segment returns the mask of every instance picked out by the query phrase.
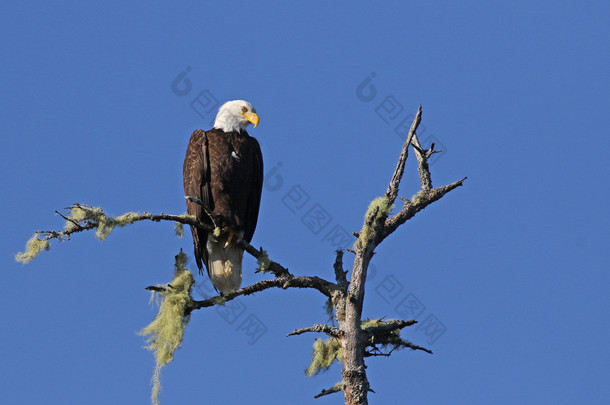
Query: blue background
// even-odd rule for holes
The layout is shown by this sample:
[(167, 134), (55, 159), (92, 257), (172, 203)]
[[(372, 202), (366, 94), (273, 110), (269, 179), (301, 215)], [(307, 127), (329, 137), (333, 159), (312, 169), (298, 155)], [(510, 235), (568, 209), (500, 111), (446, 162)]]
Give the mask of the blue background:
[[(131, 210), (173, 213), (185, 212), (181, 170), (187, 141), (194, 128), (208, 129), (215, 113), (198, 113), (190, 104), (210, 95), (220, 103), (233, 99), (250, 100), (260, 113), (261, 125), (249, 132), (261, 141), (268, 176), (254, 243), (295, 273), (333, 278), (334, 244), (325, 236), (335, 226), (349, 233), (359, 229), (368, 202), (385, 192), (403, 141), (394, 129), (423, 103), (422, 140), (444, 150), (431, 164), (435, 187), (469, 176), (466, 184), (419, 214), (379, 247), (367, 286), (365, 317), (399, 318), (408, 301), (420, 321), (434, 322), (437, 329), (409, 327), (403, 336), (436, 354), (404, 351), (367, 361), (372, 404), (404, 403), (421, 404), (603, 404), (609, 396), (609, 298), (608, 141), (610, 6), (594, 1), (430, 2), (310, 2), (306, 3), (244, 2), (84, 2), (56, 2), (4, 2), (0, 8), (0, 80), (2, 250), (0, 391), (6, 404), (146, 404), (149, 400), (153, 359), (136, 332), (155, 316), (145, 286), (170, 281), (174, 255), (182, 248), (191, 253), (190, 237), (175, 238), (172, 223), (142, 223), (118, 230), (102, 243), (90, 233), (77, 235), (24, 267), (12, 259), (35, 230), (62, 228), (63, 222), (53, 211), (77, 202), (100, 205), (113, 216)], [(316, 377), (304, 378), (314, 336), (283, 337), (291, 330), (325, 320), (323, 296), (313, 291), (274, 290), (237, 300), (232, 313), (212, 308), (195, 312), (175, 361), (164, 370), (161, 403), (313, 403), (312, 396), (341, 379), (339, 365)], [(411, 155), (400, 194), (408, 198), (418, 190), (418, 175)], [(307, 212), (322, 209), (327, 219), (322, 229), (308, 227)], [(244, 286), (269, 276), (254, 274), (255, 262), (245, 258)], [(367, 77), (376, 92), (369, 102), (356, 89)], [(253, 318), (264, 333), (250, 336), (242, 325)], [(198, 277), (197, 296), (211, 287), (205, 277)], [(303, 197), (298, 207), (288, 204), (296, 189)], [(343, 403), (339, 393), (316, 403)]]

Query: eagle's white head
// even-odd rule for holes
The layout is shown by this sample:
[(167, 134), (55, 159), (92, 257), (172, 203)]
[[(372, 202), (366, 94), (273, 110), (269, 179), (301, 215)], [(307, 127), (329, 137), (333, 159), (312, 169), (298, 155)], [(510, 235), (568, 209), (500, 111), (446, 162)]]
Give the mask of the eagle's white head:
[(247, 126), (251, 123), (256, 127), (259, 122), (259, 118), (253, 106), (249, 102), (242, 100), (233, 100), (225, 103), (220, 107), (214, 123), (214, 128), (222, 130), (226, 132), (245, 130)]

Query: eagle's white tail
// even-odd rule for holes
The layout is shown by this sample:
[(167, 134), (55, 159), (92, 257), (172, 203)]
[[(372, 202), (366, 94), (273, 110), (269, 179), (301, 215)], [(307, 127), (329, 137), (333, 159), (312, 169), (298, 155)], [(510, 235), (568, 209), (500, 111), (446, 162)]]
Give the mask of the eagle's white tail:
[(226, 241), (226, 237), (215, 238), (210, 232), (207, 240), (208, 260), (208, 266), (209, 276), (214, 287), (223, 294), (227, 294), (240, 288), (242, 277), (242, 269), (243, 249), (231, 243), (225, 247)]

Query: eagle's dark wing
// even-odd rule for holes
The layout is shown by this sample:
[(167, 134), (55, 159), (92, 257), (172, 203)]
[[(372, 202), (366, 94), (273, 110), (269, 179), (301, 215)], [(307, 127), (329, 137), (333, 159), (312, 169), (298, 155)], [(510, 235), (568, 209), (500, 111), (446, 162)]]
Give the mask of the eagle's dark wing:
[[(199, 129), (194, 131), (188, 144), (183, 169), (183, 173), (185, 197), (192, 196), (202, 201), (210, 210), (214, 209), (213, 201), (210, 188), (210, 179), (208, 143), (207, 137), (205, 131)], [(206, 248), (207, 240), (207, 231), (191, 226), (193, 238), (195, 259), (201, 274), (205, 262), (207, 267), (208, 252)], [(212, 225), (211, 219), (207, 215), (200, 204), (187, 200), (187, 212), (204, 222)]]
[(252, 166), (253, 180), (248, 195), (248, 199), (244, 224), (244, 239), (249, 243), (253, 236), (257, 223), (263, 184), (263, 172), (264, 174), (262, 154), (259, 143), (255, 138), (250, 138), (250, 148), (252, 156), (253, 168)]

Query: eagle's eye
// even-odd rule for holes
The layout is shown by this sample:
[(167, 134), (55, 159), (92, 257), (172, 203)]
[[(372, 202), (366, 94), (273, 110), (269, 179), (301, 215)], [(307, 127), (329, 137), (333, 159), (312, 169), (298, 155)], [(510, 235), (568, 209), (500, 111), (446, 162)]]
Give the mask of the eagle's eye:
[(248, 111), (247, 107), (246, 106), (242, 106), (241, 109), (242, 112), (244, 113)]

